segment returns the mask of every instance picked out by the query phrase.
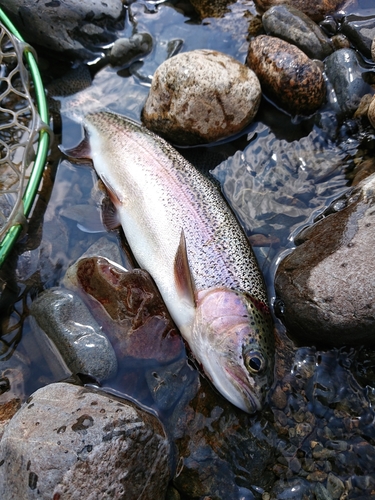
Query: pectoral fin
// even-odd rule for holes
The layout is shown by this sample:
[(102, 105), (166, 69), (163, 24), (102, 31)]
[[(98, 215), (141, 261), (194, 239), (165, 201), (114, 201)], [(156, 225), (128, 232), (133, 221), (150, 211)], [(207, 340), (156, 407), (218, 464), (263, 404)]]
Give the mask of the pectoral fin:
[(179, 294), (182, 299), (189, 302), (191, 306), (195, 306), (195, 289), (189, 265), (187, 253), (186, 242), (183, 229), (182, 228), (179, 245), (175, 256), (174, 267), (174, 276), (177, 290)]
[(76, 146), (70, 149), (65, 149), (60, 144), (59, 148), (67, 157), (71, 159), (84, 161), (92, 159), (91, 149), (88, 136), (85, 129), (85, 135), (82, 141)]

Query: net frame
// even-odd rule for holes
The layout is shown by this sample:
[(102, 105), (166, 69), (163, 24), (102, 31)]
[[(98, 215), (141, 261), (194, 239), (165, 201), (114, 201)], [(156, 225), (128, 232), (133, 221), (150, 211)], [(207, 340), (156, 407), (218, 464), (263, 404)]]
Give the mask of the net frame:
[[(17, 194), (17, 201), (5, 229), (5, 233), (0, 239), (0, 268), (11, 251), (15, 243), (20, 236), (32, 209), (42, 178), (46, 162), (50, 141), (51, 132), (47, 124), (49, 120), (48, 109), (44, 88), (38, 67), (36, 56), (32, 48), (26, 44), (19, 32), (0, 7), (0, 28), (6, 32), (14, 46), (21, 67), (20, 72), (25, 71), (30, 74), (33, 84), (37, 111), (33, 105), (28, 88), (24, 89), (30, 101), (30, 109), (32, 114), (30, 135), (24, 149), (22, 161), (23, 177), (20, 181), (20, 188)], [(33, 160), (33, 165), (26, 184), (24, 184), (25, 171)], [(33, 145), (37, 135), (37, 142), (35, 158), (31, 159), (31, 153), (34, 157)], [(28, 75), (24, 74), (23, 79), (28, 80)]]

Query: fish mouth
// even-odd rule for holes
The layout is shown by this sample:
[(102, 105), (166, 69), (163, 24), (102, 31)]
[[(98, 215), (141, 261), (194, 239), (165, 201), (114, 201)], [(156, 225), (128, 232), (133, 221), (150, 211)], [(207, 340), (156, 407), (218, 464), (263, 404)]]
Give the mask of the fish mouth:
[(238, 401), (234, 402), (232, 398), (227, 397), (231, 402), (240, 408), (248, 413), (254, 413), (262, 408), (262, 404), (258, 396), (249, 390), (248, 383), (247, 383), (233, 371), (226, 367), (225, 368), (226, 372), (239, 392), (241, 392), (243, 405), (239, 406)]

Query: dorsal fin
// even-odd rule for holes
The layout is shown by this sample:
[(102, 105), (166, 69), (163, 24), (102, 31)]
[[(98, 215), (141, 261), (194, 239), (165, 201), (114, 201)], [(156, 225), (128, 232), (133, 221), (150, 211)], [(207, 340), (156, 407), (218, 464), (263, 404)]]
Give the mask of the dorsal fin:
[(188, 300), (191, 305), (195, 306), (195, 291), (193, 281), (190, 270), (187, 253), (186, 242), (184, 232), (182, 228), (181, 233), (180, 240), (175, 257), (174, 266), (174, 276), (177, 290), (181, 298)]

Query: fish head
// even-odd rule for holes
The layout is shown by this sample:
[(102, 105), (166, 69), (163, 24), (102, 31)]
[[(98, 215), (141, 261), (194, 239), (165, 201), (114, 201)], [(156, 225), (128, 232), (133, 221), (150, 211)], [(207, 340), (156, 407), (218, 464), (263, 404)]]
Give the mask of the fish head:
[(274, 340), (271, 317), (267, 305), (255, 299), (245, 292), (236, 291), (221, 287), (197, 292), (197, 306), (193, 329), (193, 353), (201, 364), (205, 373), (219, 392), (234, 405), (249, 413), (254, 413), (262, 408), (267, 391), (272, 382), (274, 361)]

